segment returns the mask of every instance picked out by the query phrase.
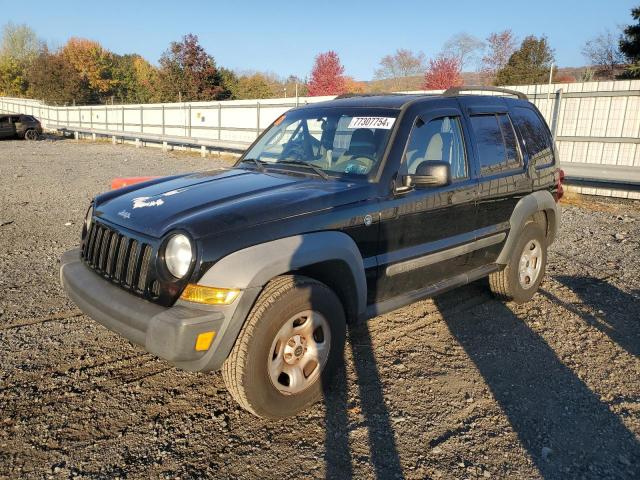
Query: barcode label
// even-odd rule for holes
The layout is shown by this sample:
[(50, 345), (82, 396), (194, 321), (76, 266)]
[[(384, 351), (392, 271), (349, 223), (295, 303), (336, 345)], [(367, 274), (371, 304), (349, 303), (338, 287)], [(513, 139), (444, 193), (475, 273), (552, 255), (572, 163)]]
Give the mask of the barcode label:
[(392, 117), (353, 117), (348, 127), (350, 129), (362, 128), (385, 129), (391, 129), (396, 119)]

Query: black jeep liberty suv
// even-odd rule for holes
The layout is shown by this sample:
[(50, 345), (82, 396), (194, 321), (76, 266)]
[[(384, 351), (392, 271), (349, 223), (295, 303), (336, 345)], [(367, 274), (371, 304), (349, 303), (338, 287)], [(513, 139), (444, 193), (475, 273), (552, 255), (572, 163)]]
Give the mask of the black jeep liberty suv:
[(343, 357), (347, 321), (372, 317), (489, 275), (490, 288), (502, 299), (524, 302), (532, 298), (544, 276), (548, 245), (554, 240), (560, 219), (558, 201), (562, 193), (562, 177), (552, 136), (539, 111), (521, 93), (493, 88), (492, 95), (469, 94), (456, 87), (440, 95), (406, 95), (352, 96), (292, 109), (275, 120), (231, 168), (156, 179), (98, 195), (87, 212), (80, 249), (67, 252), (61, 260), (61, 280), (70, 297), (88, 316), (181, 369), (200, 371), (221, 370), (228, 389), (241, 406), (258, 416), (270, 418), (292, 416), (323, 396), (323, 384)]

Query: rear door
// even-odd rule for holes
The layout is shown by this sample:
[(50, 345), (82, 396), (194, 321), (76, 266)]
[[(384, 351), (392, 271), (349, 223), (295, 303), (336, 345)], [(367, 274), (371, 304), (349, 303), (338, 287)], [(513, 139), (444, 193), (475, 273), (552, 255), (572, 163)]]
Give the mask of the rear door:
[(462, 97), (458, 100), (464, 105), (470, 127), (475, 156), (477, 160), (478, 188), (478, 198), (476, 226), (479, 238), (485, 237), (502, 238), (501, 242), (487, 242), (489, 246), (476, 250), (471, 257), (471, 262), (475, 268), (494, 262), (502, 249), (510, 226), (509, 221), (515, 207), (520, 199), (532, 191), (532, 181), (526, 170), (522, 151), (504, 99), (498, 97), (494, 99), (483, 97)]
[(0, 138), (9, 138), (15, 135), (14, 125), (10, 122), (10, 116), (6, 115), (0, 117)]
[(413, 174), (422, 161), (442, 160), (450, 162), (453, 180), (452, 184), (442, 187), (418, 188), (399, 194), (386, 205), (381, 215), (379, 268), (378, 277), (378, 301), (383, 300), (424, 288), (469, 269), (468, 262), (469, 256), (461, 246), (474, 240), (476, 183), (471, 174), (468, 161), (466, 137), (461, 110), (452, 102), (450, 107), (425, 111), (416, 118), (408, 140), (399, 172), (401, 176)]

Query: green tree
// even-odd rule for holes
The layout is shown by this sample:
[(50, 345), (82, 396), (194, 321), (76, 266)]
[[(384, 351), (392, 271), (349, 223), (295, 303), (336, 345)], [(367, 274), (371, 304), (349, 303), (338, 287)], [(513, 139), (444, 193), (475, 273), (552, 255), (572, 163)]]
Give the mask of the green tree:
[(197, 35), (188, 34), (183, 37), (182, 42), (172, 42), (169, 47), (163, 54), (160, 60), (159, 84), (160, 98), (164, 101), (176, 101), (180, 99), (184, 101), (215, 100), (224, 98), (228, 95), (222, 84), (222, 80), (214, 59), (199, 43)]
[(33, 61), (44, 50), (44, 43), (28, 25), (18, 25), (8, 22), (2, 29), (0, 36), (0, 93), (12, 96), (21, 96), (25, 94), (29, 85), (27, 71)]
[(640, 6), (632, 9), (631, 14), (636, 23), (628, 26), (623, 31), (623, 35), (620, 41), (620, 50), (625, 56), (629, 64), (623, 77), (630, 78), (640, 78)]
[(26, 73), (23, 65), (17, 60), (10, 56), (0, 56), (0, 95), (18, 97), (23, 95), (26, 91), (28, 87), (28, 83)]
[(272, 98), (273, 94), (272, 83), (262, 74), (256, 73), (251, 75), (247, 75), (239, 77), (232, 93), (234, 99), (251, 99)]
[(549, 47), (547, 38), (544, 36), (538, 39), (534, 36), (528, 36), (523, 41), (519, 50), (515, 51), (511, 56), (505, 66), (497, 72), (496, 81), (496, 85), (516, 85), (537, 84), (547, 82), (551, 66), (554, 60), (553, 50)]
[(33, 61), (28, 73), (30, 79), (28, 95), (33, 98), (41, 99), (48, 103), (65, 105), (74, 103), (81, 104), (89, 102), (92, 96), (92, 92), (87, 79), (82, 77), (78, 71), (59, 53), (50, 54), (49, 52), (43, 52)]
[(112, 96), (124, 103), (148, 103), (156, 100), (156, 94), (155, 90), (158, 80), (158, 74), (157, 69), (138, 54), (114, 55)]

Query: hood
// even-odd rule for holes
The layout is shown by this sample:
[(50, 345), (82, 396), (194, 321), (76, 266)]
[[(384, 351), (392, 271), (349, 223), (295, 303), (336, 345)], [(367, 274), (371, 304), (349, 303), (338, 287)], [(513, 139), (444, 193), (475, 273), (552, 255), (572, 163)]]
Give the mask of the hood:
[(158, 238), (175, 229), (186, 230), (197, 239), (206, 236), (236, 229), (348, 204), (366, 198), (366, 192), (371, 186), (367, 184), (280, 173), (273, 171), (261, 172), (236, 168), (197, 173), (157, 180), (135, 188), (125, 188), (121, 194), (116, 190), (97, 197), (94, 210), (97, 217), (137, 232)]

